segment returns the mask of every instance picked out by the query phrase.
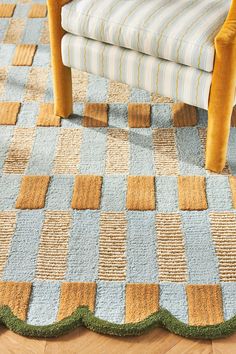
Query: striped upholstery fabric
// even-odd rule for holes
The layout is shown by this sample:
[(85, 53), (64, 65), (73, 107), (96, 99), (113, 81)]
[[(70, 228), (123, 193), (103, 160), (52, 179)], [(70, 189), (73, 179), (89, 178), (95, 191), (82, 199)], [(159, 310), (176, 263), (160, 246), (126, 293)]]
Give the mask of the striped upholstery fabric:
[(221, 27), (227, 15), (230, 6), (231, 0), (130, 0), (74, 0), (62, 8), (62, 26), (68, 32), (77, 35), (131, 49), (150, 55), (203, 70), (212, 73), (214, 60), (214, 40), (215, 36)]
[(126, 83), (134, 87), (141, 88), (165, 96), (171, 97), (175, 99), (204, 109), (208, 109), (208, 100), (211, 82), (212, 78), (212, 74), (204, 71), (157, 58), (134, 51), (73, 35), (67, 34), (63, 37), (62, 44), (62, 55), (64, 65), (114, 80)]

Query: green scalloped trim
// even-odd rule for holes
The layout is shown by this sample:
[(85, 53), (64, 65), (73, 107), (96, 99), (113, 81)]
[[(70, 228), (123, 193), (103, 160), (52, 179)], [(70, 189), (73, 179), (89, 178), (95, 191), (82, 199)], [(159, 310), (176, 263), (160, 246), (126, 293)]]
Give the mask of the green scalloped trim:
[(168, 311), (164, 309), (161, 309), (144, 320), (138, 323), (122, 324), (116, 324), (102, 320), (94, 316), (92, 312), (86, 307), (80, 307), (70, 316), (54, 324), (43, 326), (36, 326), (28, 324), (16, 317), (8, 306), (2, 306), (0, 309), (0, 323), (14, 332), (24, 336), (37, 337), (57, 337), (67, 333), (72, 330), (81, 326), (85, 326), (89, 329), (99, 333), (120, 336), (140, 335), (155, 327), (161, 327), (165, 328), (171, 332), (179, 335), (191, 338), (211, 339), (224, 337), (230, 335), (236, 331), (236, 315), (231, 319), (220, 324), (207, 326), (192, 326), (185, 324), (177, 319)]

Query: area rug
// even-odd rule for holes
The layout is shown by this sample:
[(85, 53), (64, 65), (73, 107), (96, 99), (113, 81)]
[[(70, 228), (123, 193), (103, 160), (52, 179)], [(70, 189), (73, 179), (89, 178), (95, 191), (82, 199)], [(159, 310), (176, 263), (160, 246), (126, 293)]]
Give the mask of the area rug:
[(74, 116), (61, 120), (53, 115), (53, 97), (46, 7), (44, 1), (21, 0), (16, 3), (8, 0), (0, 3), (0, 95), (0, 323), (22, 335), (41, 337), (58, 336), (82, 325), (97, 332), (123, 336), (140, 334), (153, 327), (162, 326), (173, 332), (187, 337), (212, 338), (229, 335), (236, 330), (236, 143), (235, 113), (232, 122), (227, 165), (222, 174), (214, 174), (204, 169), (207, 112), (174, 102), (169, 99), (77, 71), (73, 71), (74, 103)]

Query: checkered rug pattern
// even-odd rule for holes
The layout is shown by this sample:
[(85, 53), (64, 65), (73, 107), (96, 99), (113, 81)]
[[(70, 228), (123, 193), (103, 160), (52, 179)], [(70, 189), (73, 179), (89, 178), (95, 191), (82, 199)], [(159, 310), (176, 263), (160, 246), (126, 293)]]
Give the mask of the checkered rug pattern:
[(81, 72), (73, 71), (74, 114), (67, 120), (53, 115), (53, 97), (46, 1), (21, 0), (0, 2), (0, 249), (0, 305), (9, 306), (14, 315), (32, 325), (48, 325), (67, 318), (80, 306), (87, 306), (95, 317), (116, 324), (138, 323), (163, 308), (183, 323), (195, 326), (204, 326), (220, 324), (236, 315), (236, 112), (233, 113), (227, 164), (222, 174), (214, 174), (204, 169), (207, 117), (207, 112), (139, 89)]

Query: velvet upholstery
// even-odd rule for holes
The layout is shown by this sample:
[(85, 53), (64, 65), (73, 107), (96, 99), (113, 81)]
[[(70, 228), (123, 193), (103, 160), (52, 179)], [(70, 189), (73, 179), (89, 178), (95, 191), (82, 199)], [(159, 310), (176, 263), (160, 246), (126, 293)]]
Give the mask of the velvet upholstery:
[(61, 49), (61, 41), (64, 34), (65, 33), (61, 26), (61, 7), (70, 1), (68, 0), (48, 0), (49, 25), (50, 33), (51, 52), (52, 62), (53, 77), (54, 95), (54, 113), (59, 116), (65, 118), (69, 116), (72, 112), (72, 88), (71, 69), (64, 66), (62, 62)]
[(236, 0), (233, 0), (231, 6), (228, 16), (222, 28), (215, 39), (215, 48), (216, 52), (215, 57), (215, 62), (211, 89), (209, 102), (208, 117), (208, 130), (206, 156), (206, 168), (219, 173), (224, 168), (226, 160), (228, 141), (230, 129), (230, 124), (234, 101), (235, 100), (236, 78)]
[[(235, 98), (236, 84), (236, 0), (232, 0), (230, 11), (222, 28), (215, 39), (215, 59), (208, 111), (209, 115), (206, 158), (206, 168), (215, 172), (219, 172), (223, 170), (226, 160), (228, 140), (229, 136), (231, 115)], [(63, 65), (62, 61), (61, 46), (61, 42), (64, 32), (61, 26), (61, 7), (71, 0), (48, 0), (49, 21), (54, 85), (54, 94), (55, 114), (64, 117), (68, 117), (72, 112), (72, 92), (71, 69)]]

